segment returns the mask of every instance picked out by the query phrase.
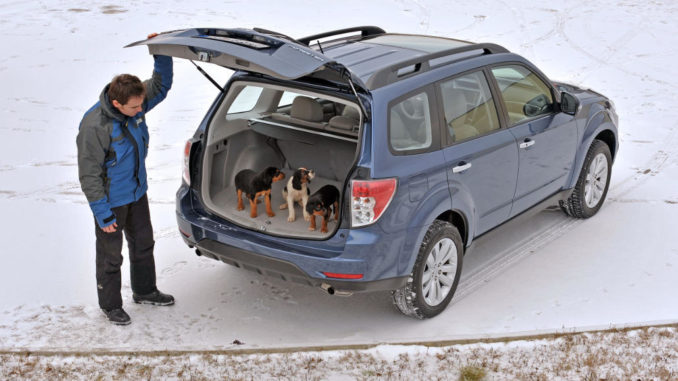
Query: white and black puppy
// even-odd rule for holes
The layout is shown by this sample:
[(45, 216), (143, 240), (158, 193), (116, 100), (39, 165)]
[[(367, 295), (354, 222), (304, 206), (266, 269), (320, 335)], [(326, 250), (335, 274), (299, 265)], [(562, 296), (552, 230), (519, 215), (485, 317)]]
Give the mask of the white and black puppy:
[(282, 191), (283, 199), (287, 201), (285, 204), (280, 205), (280, 210), (289, 209), (289, 213), (288, 222), (294, 222), (296, 218), (295, 216), (294, 203), (298, 202), (302, 207), (305, 221), (309, 221), (311, 217), (306, 210), (306, 206), (308, 198), (311, 193), (307, 185), (310, 183), (314, 176), (314, 171), (302, 167), (296, 170)]

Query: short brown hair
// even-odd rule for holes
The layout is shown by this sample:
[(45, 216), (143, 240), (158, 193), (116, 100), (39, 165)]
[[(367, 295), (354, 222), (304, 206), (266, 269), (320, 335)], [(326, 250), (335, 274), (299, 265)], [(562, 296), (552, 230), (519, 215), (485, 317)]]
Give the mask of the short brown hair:
[(115, 100), (124, 105), (128, 102), (131, 97), (142, 96), (145, 94), (145, 87), (138, 77), (128, 74), (122, 74), (114, 77), (110, 84), (108, 91), (108, 96), (111, 101)]

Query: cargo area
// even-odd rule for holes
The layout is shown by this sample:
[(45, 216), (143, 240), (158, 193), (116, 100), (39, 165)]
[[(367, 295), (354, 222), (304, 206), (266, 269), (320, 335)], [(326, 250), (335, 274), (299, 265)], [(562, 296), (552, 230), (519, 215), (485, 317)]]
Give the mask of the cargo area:
[[(288, 222), (289, 210), (279, 208), (288, 201), (283, 198), (283, 189), (299, 167), (314, 171), (315, 177), (306, 185), (312, 194), (325, 185), (334, 185), (341, 193), (340, 202), (344, 197), (344, 184), (355, 161), (361, 122), (361, 118), (357, 106), (343, 99), (317, 95), (309, 92), (253, 83), (236, 83), (229, 91), (210, 124), (203, 157), (202, 196), (207, 209), (240, 226), (278, 236), (318, 239), (328, 238), (336, 231), (338, 223), (333, 213), (326, 234), (320, 231), (321, 217), (316, 216), (317, 230), (309, 231), (310, 222), (304, 219), (302, 206), (295, 202), (295, 222)], [(264, 198), (260, 197), (257, 206), (257, 218), (250, 218), (250, 202), (243, 196), (244, 210), (238, 210), (237, 188), (234, 181), (238, 172), (247, 169), (259, 173), (268, 167), (276, 167), (285, 174), (285, 179), (272, 183), (271, 192), (271, 209), (276, 215), (272, 217), (267, 216)]]

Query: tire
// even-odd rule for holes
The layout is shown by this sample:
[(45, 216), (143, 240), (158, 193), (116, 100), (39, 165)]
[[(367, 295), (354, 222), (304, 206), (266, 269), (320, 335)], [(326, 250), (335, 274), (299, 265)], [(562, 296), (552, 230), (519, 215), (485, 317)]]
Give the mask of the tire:
[(395, 305), (403, 314), (420, 319), (431, 318), (442, 312), (447, 306), (455, 293), (461, 273), (463, 254), (463, 243), (457, 228), (448, 222), (437, 220), (430, 226), (423, 240), (412, 272), (405, 286), (392, 292), (393, 301)]
[(559, 204), (562, 210), (570, 216), (577, 218), (588, 218), (596, 214), (604, 202), (609, 186), (611, 171), (611, 154), (607, 144), (599, 140), (594, 140), (590, 147), (583, 164), (578, 180), (572, 193), (567, 200), (561, 200)]

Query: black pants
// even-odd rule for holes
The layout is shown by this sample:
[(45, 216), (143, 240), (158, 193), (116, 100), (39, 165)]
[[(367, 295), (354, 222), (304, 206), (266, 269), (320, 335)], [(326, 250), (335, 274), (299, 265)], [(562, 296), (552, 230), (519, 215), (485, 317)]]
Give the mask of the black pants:
[(96, 274), (99, 305), (102, 309), (110, 310), (122, 307), (121, 288), (121, 274), (120, 270), (123, 260), (121, 252), (123, 243), (123, 231), (127, 240), (129, 252), (131, 285), (133, 292), (142, 295), (156, 291), (156, 283), (155, 266), (153, 254), (154, 244), (153, 233), (147, 196), (145, 194), (141, 199), (132, 203), (111, 209), (116, 217), (118, 228), (114, 233), (107, 233), (102, 230), (95, 221), (96, 241)]

